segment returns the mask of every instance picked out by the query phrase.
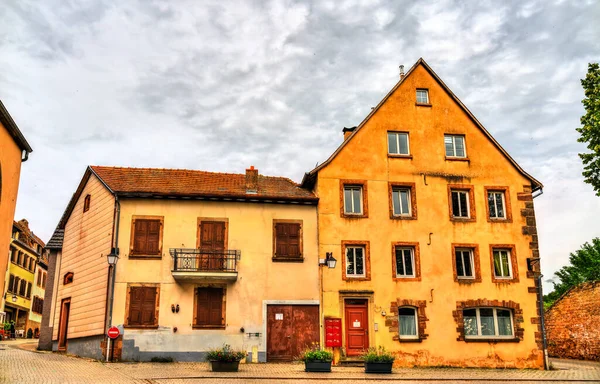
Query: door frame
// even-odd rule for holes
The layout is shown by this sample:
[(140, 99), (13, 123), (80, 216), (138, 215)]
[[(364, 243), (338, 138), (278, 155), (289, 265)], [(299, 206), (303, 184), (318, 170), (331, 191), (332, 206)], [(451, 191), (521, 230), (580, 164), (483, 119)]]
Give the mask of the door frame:
[[(71, 304), (71, 297), (65, 298), (61, 300), (61, 308), (59, 320), (58, 335), (57, 340), (58, 338), (58, 351), (66, 351), (68, 343), (68, 326), (70, 314)], [(66, 313), (66, 319), (64, 319), (65, 313), (65, 308), (68, 304), (68, 309)], [(64, 336), (64, 345), (61, 346), (61, 341)], [(63, 329), (63, 320), (65, 324)]]
[[(318, 305), (321, 312), (320, 304), (319, 300), (262, 300), (262, 334), (259, 342), (258, 351), (260, 353), (264, 353), (266, 360), (267, 348), (267, 306), (270, 305)], [(320, 328), (322, 325), (322, 319), (320, 319)]]
[(342, 329), (342, 348), (346, 349), (347, 345), (346, 334), (346, 318), (345, 301), (348, 299), (357, 299), (367, 300), (367, 320), (368, 340), (369, 346), (376, 346), (375, 339), (374, 323), (378, 322), (376, 317), (370, 315), (373, 313), (374, 305), (374, 291), (361, 291), (357, 292), (347, 291), (339, 291), (339, 311), (341, 319)]

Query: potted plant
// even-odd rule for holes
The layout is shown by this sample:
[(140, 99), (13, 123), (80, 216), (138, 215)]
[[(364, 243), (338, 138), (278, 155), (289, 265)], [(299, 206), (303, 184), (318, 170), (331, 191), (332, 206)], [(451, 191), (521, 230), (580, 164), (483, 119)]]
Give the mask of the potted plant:
[(333, 358), (333, 353), (325, 350), (321, 350), (318, 343), (312, 345), (312, 347), (305, 349), (299, 357), (299, 360), (304, 361), (305, 365), (305, 372), (331, 372), (331, 366)]
[(231, 348), (230, 344), (224, 344), (222, 348), (212, 349), (207, 353), (206, 360), (210, 362), (213, 372), (237, 372), (239, 368), (239, 362), (247, 356), (246, 352), (241, 351), (237, 351)]
[(365, 373), (392, 373), (392, 366), (395, 359), (394, 355), (387, 351), (381, 346), (377, 349), (373, 348), (369, 348), (362, 356), (365, 363)]

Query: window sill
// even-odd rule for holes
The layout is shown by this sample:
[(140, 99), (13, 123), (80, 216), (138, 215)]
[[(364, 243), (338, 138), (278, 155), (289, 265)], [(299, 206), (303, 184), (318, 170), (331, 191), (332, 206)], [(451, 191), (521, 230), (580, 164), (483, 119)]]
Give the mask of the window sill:
[(302, 263), (304, 262), (304, 258), (300, 257), (301, 258), (295, 257), (281, 257), (273, 256), (272, 259), (273, 262), (281, 262), (298, 263)]
[(512, 223), (512, 220), (505, 218), (489, 218), (488, 216), (488, 222), (493, 223), (497, 223), (501, 224), (506, 223)]
[(397, 154), (392, 154), (388, 153), (388, 158), (393, 158), (408, 159), (412, 159), (413, 157), (412, 155), (408, 154), (409, 155)]
[(124, 328), (135, 329), (158, 329), (159, 326), (157, 325), (123, 325)]
[(452, 217), (451, 216), (450, 221), (455, 222), (474, 222), (477, 220), (474, 218), (464, 218)]
[(470, 162), (470, 159), (467, 157), (452, 157), (446, 156), (445, 159), (447, 161), (461, 161)]
[(162, 255), (129, 255), (128, 258), (131, 259), (143, 259), (158, 260), (162, 259)]
[(344, 213), (341, 217), (345, 218), (356, 219), (362, 218), (366, 218), (369, 217), (365, 214), (351, 214)]
[(416, 102), (415, 105), (421, 107), (432, 107), (432, 104), (428, 103), (420, 103)]
[(414, 282), (421, 281), (421, 277), (420, 276), (412, 277), (405, 277), (399, 276), (401, 277), (393, 277), (393, 280), (397, 282)]
[(464, 341), (468, 343), (473, 342), (482, 342), (489, 343), (506, 342), (516, 343), (520, 342), (520, 339), (515, 337), (507, 338), (469, 338), (465, 337)]
[(471, 278), (467, 278), (455, 277), (455, 281), (459, 283), (460, 284), (471, 285), (469, 284), (480, 283), (481, 281), (481, 279)]
[(224, 325), (193, 325), (192, 328), (193, 329), (218, 330), (223, 330), (227, 327)]
[(493, 283), (502, 284), (516, 283), (520, 281), (518, 279), (514, 277), (508, 278), (504, 278), (492, 277), (492, 281)]
[(397, 340), (401, 343), (421, 343), (423, 340), (419, 338), (405, 338), (399, 337), (399, 340)]
[(372, 279), (365, 277), (358, 277), (348, 276), (344, 276), (344, 280), (347, 281), (369, 281)]
[(390, 219), (395, 220), (414, 220), (418, 219), (416, 217), (412, 215), (408, 216), (396, 215), (390, 215)]

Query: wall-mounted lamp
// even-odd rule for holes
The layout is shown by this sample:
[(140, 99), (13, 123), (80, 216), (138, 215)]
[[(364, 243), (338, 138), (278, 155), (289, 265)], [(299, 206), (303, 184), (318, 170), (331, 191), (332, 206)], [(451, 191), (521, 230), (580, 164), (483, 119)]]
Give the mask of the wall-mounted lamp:
[(327, 252), (326, 254), (326, 258), (324, 259), (320, 259), (319, 264), (320, 265), (327, 265), (329, 269), (334, 269), (336, 265), (337, 260), (334, 258), (332, 252)]
[(17, 302), (17, 298), (16, 294), (13, 294), (12, 298), (12, 302), (14, 303)]

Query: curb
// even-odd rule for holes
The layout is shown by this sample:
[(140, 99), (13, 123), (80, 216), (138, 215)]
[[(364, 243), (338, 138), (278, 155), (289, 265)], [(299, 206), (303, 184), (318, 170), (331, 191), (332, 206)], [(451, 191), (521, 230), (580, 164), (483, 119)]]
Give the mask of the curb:
[(145, 379), (151, 382), (165, 380), (187, 380), (210, 379), (245, 380), (308, 380), (331, 381), (413, 381), (418, 382), (427, 381), (446, 382), (444, 381), (479, 382), (563, 382), (567, 381), (570, 383), (590, 383), (588, 382), (598, 383), (598, 379), (577, 379), (567, 380), (559, 378), (443, 378), (413, 377), (409, 378), (382, 376), (377, 375), (365, 377), (334, 377), (318, 376), (310, 377), (288, 376), (223, 376), (225, 375), (213, 376), (206, 375), (202, 376), (170, 377), (156, 377)]

